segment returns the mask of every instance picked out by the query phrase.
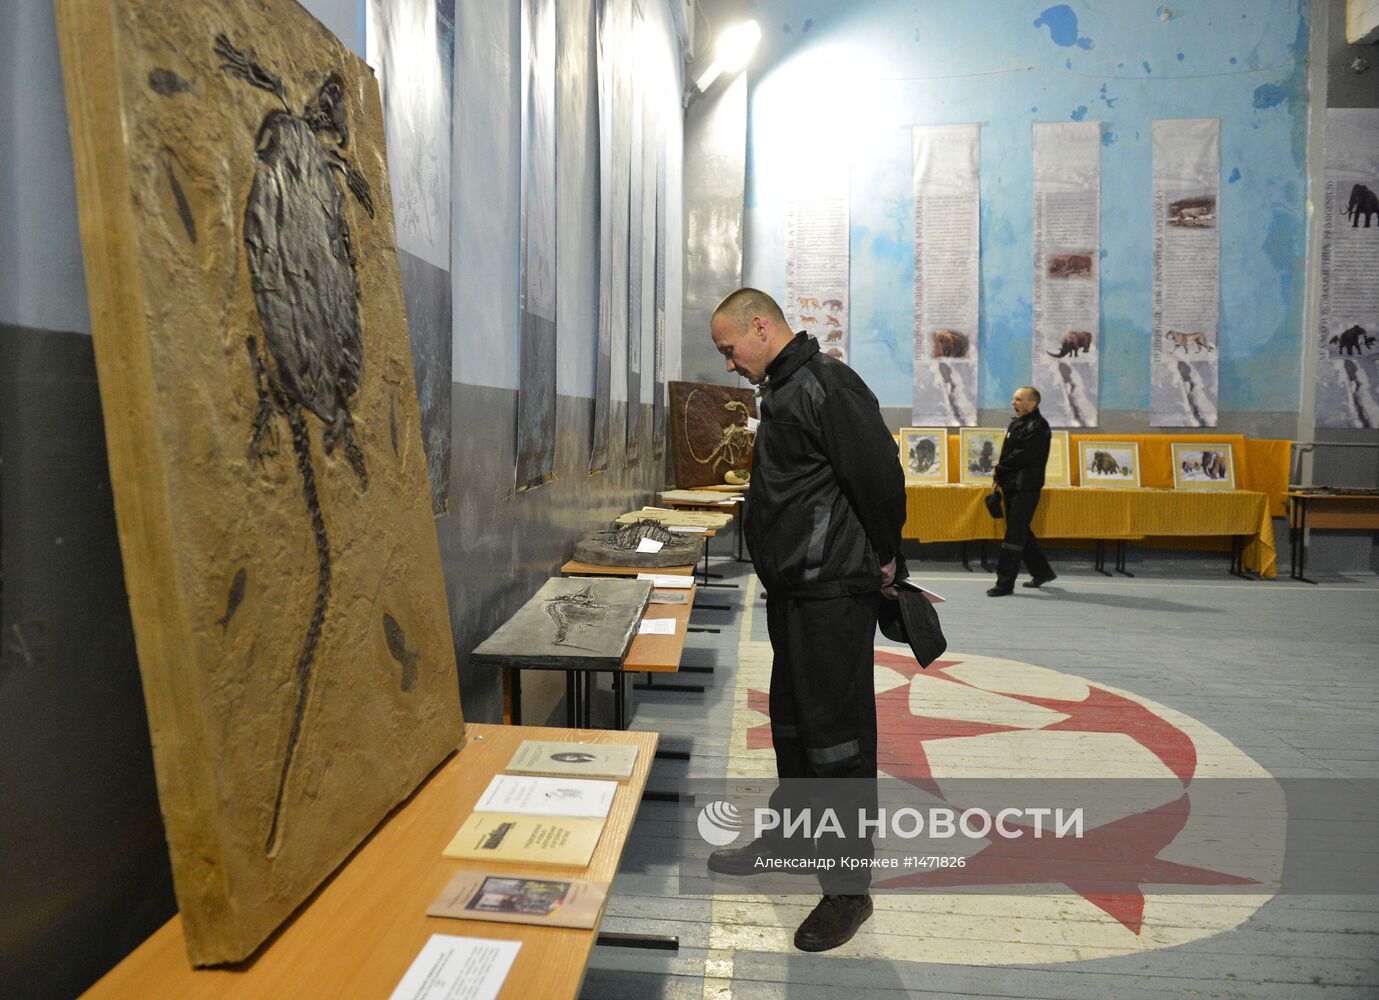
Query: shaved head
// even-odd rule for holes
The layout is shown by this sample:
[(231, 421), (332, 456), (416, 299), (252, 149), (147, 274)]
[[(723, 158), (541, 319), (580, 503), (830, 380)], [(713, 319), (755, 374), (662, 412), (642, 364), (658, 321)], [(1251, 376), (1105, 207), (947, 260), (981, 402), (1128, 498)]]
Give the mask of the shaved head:
[(785, 326), (786, 321), (782, 310), (778, 303), (768, 294), (755, 288), (743, 287), (729, 294), (715, 308), (713, 318), (723, 317), (734, 329), (743, 329), (753, 316), (760, 316)]

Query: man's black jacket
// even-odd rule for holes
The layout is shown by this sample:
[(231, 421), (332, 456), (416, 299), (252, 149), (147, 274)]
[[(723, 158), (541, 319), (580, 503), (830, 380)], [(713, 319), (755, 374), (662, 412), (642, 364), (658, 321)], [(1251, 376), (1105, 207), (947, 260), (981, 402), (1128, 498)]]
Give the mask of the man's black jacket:
[(904, 577), (903, 560), (898, 559), (906, 508), (903, 475), (895, 442), (881, 416), (877, 400), (858, 375), (845, 364), (820, 352), (817, 340), (800, 332), (769, 365), (761, 399), (762, 418), (756, 436), (745, 518), (745, 535), (757, 573), (771, 595), (822, 598), (878, 591), (881, 566), (896, 557), (898, 577)]
[(1043, 488), (1046, 468), (1050, 448), (1051, 434), (1049, 426), (1037, 407), (1029, 413), (1012, 421), (1005, 436), (1000, 457), (994, 473), (995, 484), (1007, 492), (1028, 491)]

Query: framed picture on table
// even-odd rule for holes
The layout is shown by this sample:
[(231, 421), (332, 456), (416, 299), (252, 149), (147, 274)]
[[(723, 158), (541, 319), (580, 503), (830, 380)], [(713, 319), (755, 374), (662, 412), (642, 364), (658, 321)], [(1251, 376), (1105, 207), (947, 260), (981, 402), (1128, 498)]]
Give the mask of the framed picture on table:
[(1049, 453), (1045, 470), (1045, 486), (1071, 486), (1069, 455), (1069, 435), (1067, 430), (1054, 430), (1052, 434)]
[(986, 485), (993, 481), (995, 467), (999, 458), (1006, 431), (1001, 429), (963, 427), (960, 431), (960, 458), (959, 483)]
[(1080, 440), (1079, 445), (1079, 461), (1082, 487), (1139, 487), (1141, 483), (1137, 442), (1093, 440)]
[(907, 427), (900, 430), (900, 456), (907, 484), (948, 483), (947, 456), (947, 432), (945, 428)]
[(1207, 490), (1232, 490), (1236, 488), (1232, 445), (1228, 443), (1171, 442), (1174, 489)]

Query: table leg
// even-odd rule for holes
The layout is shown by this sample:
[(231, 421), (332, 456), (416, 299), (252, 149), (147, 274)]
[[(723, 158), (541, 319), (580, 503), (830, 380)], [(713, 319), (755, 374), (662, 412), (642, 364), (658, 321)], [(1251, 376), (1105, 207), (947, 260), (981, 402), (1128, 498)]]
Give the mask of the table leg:
[(1098, 538), (1095, 542), (1094, 570), (1099, 573), (1105, 576), (1111, 576), (1112, 574), (1104, 569), (1105, 557), (1105, 541)]
[(969, 572), (973, 572), (972, 568), (969, 563), (969, 557), (968, 553), (969, 549), (969, 542), (965, 539), (962, 543), (962, 562), (963, 568)]
[(1123, 540), (1116, 540), (1116, 562), (1115, 571), (1132, 579), (1135, 575), (1126, 569), (1126, 555), (1128, 547), (1128, 543)]
[(509, 667), (509, 679), (511, 695), (511, 717), (513, 725), (522, 725), (521, 700), (521, 678), (520, 667)]
[(988, 555), (988, 546), (986, 540), (981, 540), (979, 544), (981, 545), (980, 552), (981, 553), (980, 564), (982, 570), (988, 573), (992, 571), (992, 567), (989, 562)]
[(620, 731), (627, 729), (627, 717), (625, 671), (619, 670), (614, 672), (612, 678), (614, 701), (614, 728)]
[(566, 724), (568, 728), (579, 728), (578, 708), (577, 675), (575, 671), (569, 669), (566, 673)]
[(1304, 498), (1298, 508), (1299, 517), (1298, 538), (1298, 574), (1296, 578), (1300, 581), (1315, 585), (1317, 581), (1305, 577), (1305, 565), (1307, 549), (1306, 523), (1307, 505)]

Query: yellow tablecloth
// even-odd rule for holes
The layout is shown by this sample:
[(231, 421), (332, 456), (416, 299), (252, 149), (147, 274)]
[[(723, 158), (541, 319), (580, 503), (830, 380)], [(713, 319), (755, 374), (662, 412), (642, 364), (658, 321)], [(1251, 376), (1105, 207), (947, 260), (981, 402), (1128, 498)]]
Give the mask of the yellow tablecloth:
[[(1284, 517), (1284, 498), (1288, 485), (1291, 442), (1285, 439), (1249, 439), (1237, 434), (1208, 433), (1136, 434), (1086, 433), (1073, 431), (1068, 435), (1073, 485), (1079, 485), (1078, 444), (1080, 440), (1108, 440), (1138, 443), (1141, 472), (1141, 487), (1173, 487), (1171, 442), (1231, 443), (1235, 462), (1236, 485), (1239, 489), (1264, 493), (1268, 498), (1271, 516)], [(951, 482), (959, 479), (959, 433), (954, 429), (948, 429), (948, 466)]]
[[(1052, 539), (1136, 539), (1151, 536), (1242, 536), (1245, 540), (1243, 568), (1271, 580), (1277, 571), (1269, 496), (1256, 491), (1180, 491), (1157, 489), (1108, 489), (1073, 487), (1049, 487), (1044, 490), (1032, 527), (1038, 537)], [(926, 542), (1001, 539), (1006, 522), (991, 518), (983, 503), (988, 487), (952, 484), (907, 486), (907, 516), (903, 537)]]

